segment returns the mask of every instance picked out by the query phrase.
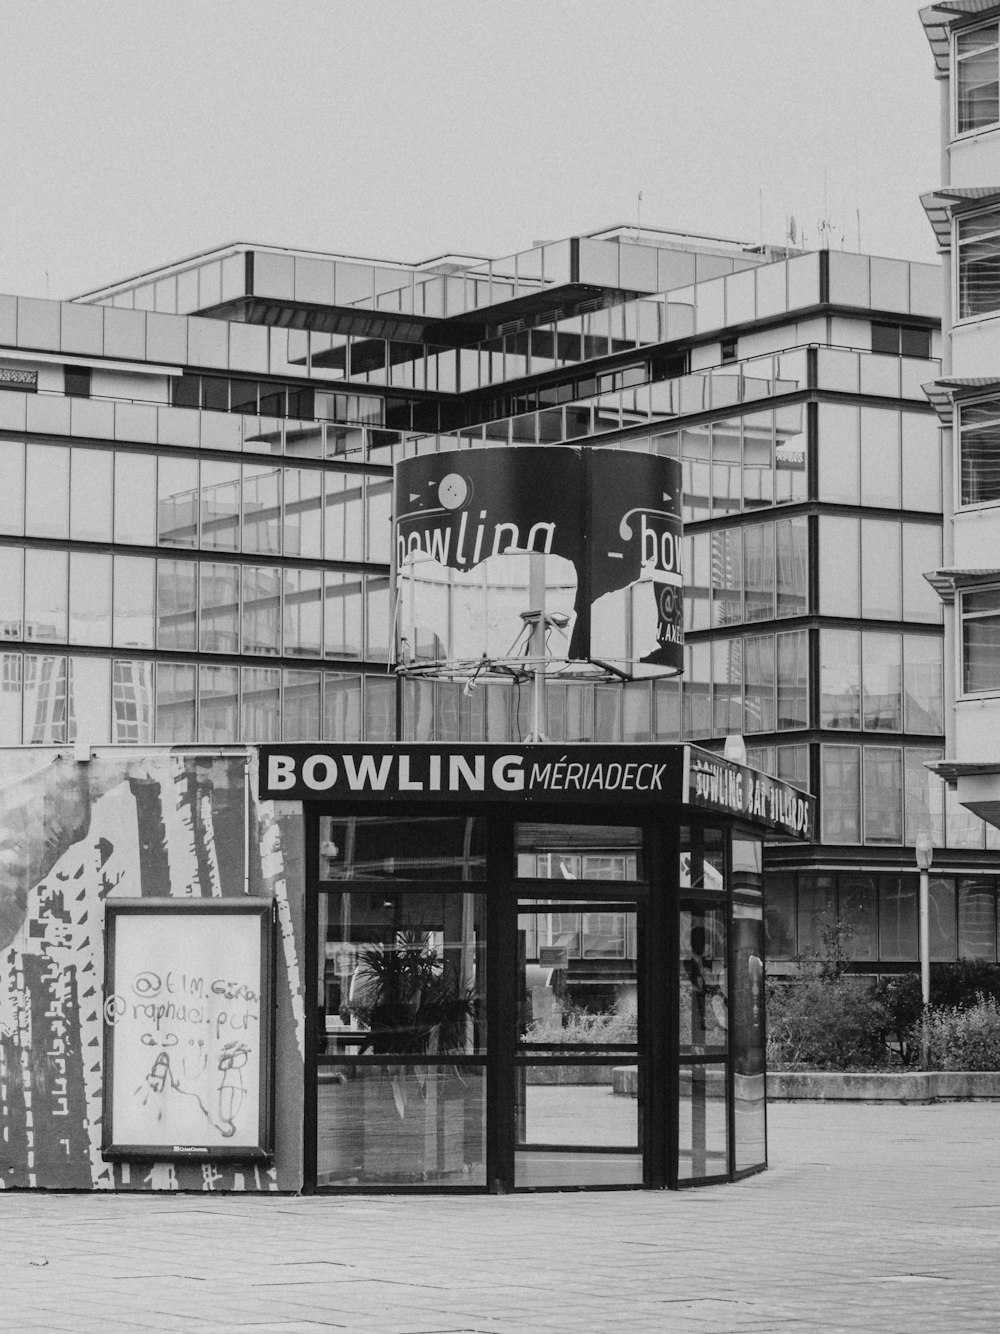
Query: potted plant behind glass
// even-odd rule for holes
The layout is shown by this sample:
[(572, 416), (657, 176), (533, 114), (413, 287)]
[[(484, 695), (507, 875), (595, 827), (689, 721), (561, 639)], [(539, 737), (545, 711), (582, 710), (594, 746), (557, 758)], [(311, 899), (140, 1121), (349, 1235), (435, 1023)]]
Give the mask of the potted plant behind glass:
[(478, 1004), (474, 988), (465, 981), (453, 960), (443, 960), (422, 931), (399, 930), (391, 942), (371, 945), (360, 951), (347, 1008), (355, 1022), (369, 1031), (359, 1053), (387, 1057), (375, 1079), (366, 1080), (363, 1112), (364, 1172), (366, 1179), (423, 1180), (462, 1169), (464, 1156), (464, 1123), (467, 1085), (457, 1066), (422, 1062), (421, 1057), (468, 1051)]

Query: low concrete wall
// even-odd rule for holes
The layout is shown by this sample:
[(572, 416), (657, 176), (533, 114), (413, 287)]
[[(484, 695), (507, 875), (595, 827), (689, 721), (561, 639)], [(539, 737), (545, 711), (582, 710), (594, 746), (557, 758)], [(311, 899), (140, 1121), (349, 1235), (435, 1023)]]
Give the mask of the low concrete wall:
[(926, 1103), (961, 1100), (1000, 1100), (1000, 1072), (937, 1072), (908, 1071), (873, 1073), (833, 1072), (769, 1072), (767, 1076), (767, 1096), (769, 1101), (826, 1100)]

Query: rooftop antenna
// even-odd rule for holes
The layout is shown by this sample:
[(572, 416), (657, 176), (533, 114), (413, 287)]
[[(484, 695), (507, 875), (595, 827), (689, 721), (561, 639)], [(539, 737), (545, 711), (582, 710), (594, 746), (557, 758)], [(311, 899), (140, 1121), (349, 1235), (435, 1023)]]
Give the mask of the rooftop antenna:
[(637, 220), (636, 227), (637, 233), (641, 231), (641, 208), (643, 197), (642, 191), (640, 190), (637, 196)]
[(861, 234), (861, 221), (860, 208), (856, 208), (857, 239), (857, 247), (859, 255), (862, 251)]

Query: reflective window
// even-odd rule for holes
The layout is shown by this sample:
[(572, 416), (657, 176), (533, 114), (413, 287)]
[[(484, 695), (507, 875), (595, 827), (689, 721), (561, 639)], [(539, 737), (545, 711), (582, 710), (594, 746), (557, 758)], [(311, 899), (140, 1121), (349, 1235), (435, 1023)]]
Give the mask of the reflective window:
[(857, 960), (870, 960), (878, 958), (878, 893), (877, 876), (857, 873), (840, 876), (838, 918), (849, 925), (850, 934), (846, 944), (850, 957)]
[(918, 955), (917, 944), (917, 876), (881, 875), (879, 887), (879, 956), (886, 961), (915, 961)]
[(283, 602), (284, 654), (291, 656), (320, 656), (323, 647), (322, 624), (322, 573), (318, 570), (284, 569), (283, 574)]
[(956, 889), (955, 879), (949, 877), (930, 876), (928, 887), (929, 935), (930, 958), (932, 962), (951, 962), (957, 958), (958, 940)]
[(864, 771), (864, 841), (869, 844), (888, 843), (900, 844), (903, 840), (903, 806), (902, 753), (898, 747), (867, 746), (863, 748)]
[(327, 560), (361, 561), (363, 557), (363, 535), (362, 476), (358, 473), (331, 472), (326, 474), (325, 485), (324, 553)]
[(955, 34), (954, 65), (956, 104), (955, 133), (961, 134), (995, 124), (1000, 120), (1000, 74), (998, 70), (998, 30), (996, 22), (985, 26)]
[(155, 736), (158, 743), (195, 741), (196, 669), (193, 665), (161, 662), (156, 665), (156, 708)]
[(778, 521), (774, 526), (775, 538), (775, 578), (778, 616), (793, 616), (806, 614), (808, 610), (808, 520), (803, 516)]
[(819, 497), (821, 501), (851, 504), (858, 504), (860, 499), (860, 464), (859, 409), (851, 405), (822, 402), (819, 406), (818, 459), (819, 476), (818, 481)]
[(19, 547), (0, 546), (0, 640), (23, 640), (23, 575), (24, 551)]
[(26, 449), (26, 490), (25, 515), (26, 531), (34, 537), (65, 538), (68, 534), (69, 512), (69, 471), (70, 451), (64, 447), (29, 443)]
[(860, 568), (859, 523), (857, 519), (837, 516), (822, 515), (819, 524), (819, 612), (824, 615), (857, 617), (860, 610)]
[(996, 899), (995, 882), (990, 879), (960, 878), (957, 883), (958, 905), (958, 957), (992, 960), (996, 960)]
[(69, 560), (69, 643), (74, 644), (107, 645), (111, 644), (112, 561), (110, 555), (72, 551)]
[(199, 501), (198, 474), (199, 460), (162, 456), (158, 460), (157, 520), (157, 539), (160, 544), (178, 547), (192, 547), (197, 546)]
[[(958, 318), (977, 317), (1000, 309), (1000, 210), (994, 209), (971, 217), (960, 217), (957, 224), (958, 240)], [(995, 65), (996, 52), (992, 57)]]
[(235, 667), (202, 665), (199, 670), (198, 740), (207, 743), (224, 744), (238, 741), (239, 668)]
[(239, 551), (240, 529), (240, 463), (203, 459), (201, 465), (201, 546), (210, 550)]
[(283, 674), (282, 703), (281, 717), (282, 723), (282, 741), (306, 741), (318, 739), (321, 735), (321, 679), (319, 671), (287, 670)]
[(319, 470), (286, 469), (284, 476), (285, 519), (284, 524), (284, 549), (286, 555), (305, 557), (311, 559), (322, 559), (323, 553), (322, 532), (322, 491), (323, 475)]
[(861, 492), (865, 505), (898, 509), (900, 504), (900, 414), (895, 411), (862, 407), (860, 411), (861, 435)]
[(860, 634), (856, 631), (822, 629), (820, 637), (820, 674), (821, 708), (820, 721), (821, 727), (855, 729), (861, 726), (861, 679)]
[(862, 679), (863, 683), (862, 726), (867, 730), (900, 731), (902, 726), (901, 676), (901, 640), (899, 634), (866, 632), (862, 637)]
[(156, 563), (153, 559), (115, 555), (113, 559), (113, 624), (112, 639), (117, 648), (153, 648), (155, 644), (156, 597), (155, 589)]
[(21, 441), (0, 440), (0, 475), (4, 480), (4, 484), (0, 489), (0, 533), (19, 535), (24, 532), (24, 445)]
[(275, 467), (244, 464), (243, 472), (243, 550), (249, 552), (277, 555), (281, 553), (281, 470)]
[(157, 502), (156, 483), (157, 461), (156, 456), (115, 452), (114, 505), (114, 541), (121, 544), (155, 545), (157, 538)]
[(280, 741), (279, 729), (280, 713), (280, 671), (276, 668), (241, 668), (242, 687), (241, 710), (242, 740), (261, 743)]
[(70, 538), (77, 541), (111, 542), (112, 537), (112, 515), (114, 454), (110, 451), (73, 448), (71, 453), (70, 518)]
[(361, 658), (361, 619), (363, 615), (363, 603), (361, 574), (340, 574), (328, 570), (324, 575), (323, 621), (324, 627), (324, 651), (328, 658)]
[(861, 770), (860, 747), (823, 745), (821, 749), (821, 796), (822, 837), (824, 842), (845, 843), (860, 843)]
[(194, 561), (158, 560), (157, 565), (157, 592), (156, 601), (157, 623), (157, 648), (192, 652), (197, 646), (197, 584), (198, 566)]
[(967, 694), (1000, 690), (1000, 588), (969, 591), (961, 595), (962, 644), (962, 691)]
[(67, 657), (47, 654), (25, 654), (23, 661), (23, 738), (25, 744), (65, 744), (68, 739), (68, 726), (71, 698)]
[(892, 521), (867, 520), (861, 523), (861, 559), (862, 575), (861, 612), (862, 616), (880, 619), (899, 619), (901, 612), (900, 568), (901, 552), (901, 538), (900, 523)]
[(911, 411), (901, 413), (902, 493), (902, 505), (904, 509), (940, 511), (942, 506), (942, 486), (941, 473), (942, 453), (938, 423), (935, 414), (920, 414)]
[(115, 660), (113, 664), (112, 689), (113, 731), (112, 738), (113, 744), (133, 744), (151, 742), (153, 738), (153, 702), (152, 679), (153, 667), (151, 662)]
[(361, 712), (362, 678), (357, 675), (343, 675), (326, 672), (323, 679), (323, 703), (324, 707), (323, 734), (324, 740), (348, 742), (361, 740)]
[(206, 562), (200, 565), (200, 648), (202, 652), (215, 652), (235, 654), (239, 652), (239, 567), (232, 564)]
[(277, 655), (280, 651), (281, 611), (281, 571), (272, 567), (243, 566), (242, 573), (242, 651), (247, 654)]
[(25, 638), (65, 643), (67, 638), (68, 559), (66, 551), (27, 549), (25, 555)]
[(1000, 499), (1000, 397), (961, 407), (959, 412), (960, 434), (960, 503), (964, 505), (978, 504)]

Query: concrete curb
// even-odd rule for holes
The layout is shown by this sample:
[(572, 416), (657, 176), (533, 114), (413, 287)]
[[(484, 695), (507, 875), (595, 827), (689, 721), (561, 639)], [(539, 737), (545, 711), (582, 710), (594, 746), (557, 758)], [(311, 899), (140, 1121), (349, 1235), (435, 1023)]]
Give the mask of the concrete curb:
[(767, 1096), (769, 1101), (833, 1101), (930, 1103), (944, 1101), (1000, 1100), (1000, 1072), (916, 1071), (895, 1073), (805, 1072), (769, 1072), (767, 1076)]

